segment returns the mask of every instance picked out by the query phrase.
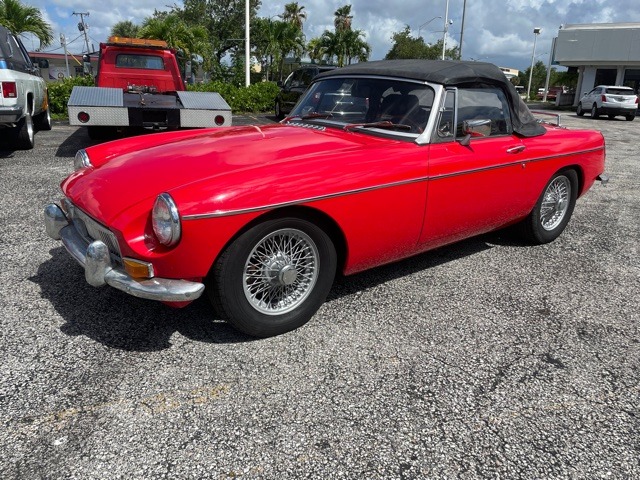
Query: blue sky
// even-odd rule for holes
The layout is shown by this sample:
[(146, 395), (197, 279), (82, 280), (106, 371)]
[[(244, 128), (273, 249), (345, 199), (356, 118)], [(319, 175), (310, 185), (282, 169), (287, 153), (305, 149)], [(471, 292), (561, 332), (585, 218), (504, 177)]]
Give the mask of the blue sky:
[[(533, 27), (541, 27), (542, 31), (537, 40), (536, 59), (547, 64), (552, 40), (561, 24), (587, 23), (640, 22), (640, 0), (467, 0), (462, 53), (464, 59), (487, 61), (502, 66), (525, 70), (530, 65), (534, 40)], [(298, 4), (305, 7), (308, 16), (303, 28), (307, 39), (319, 36), (324, 30), (333, 28), (333, 11), (349, 2), (352, 6), (353, 28), (362, 29), (372, 49), (371, 60), (382, 59), (392, 46), (391, 35), (409, 25), (415, 35), (419, 32), (429, 44), (442, 38), (447, 0), (404, 0), (393, 2), (386, 0), (299, 0)], [(106, 39), (113, 24), (126, 19), (137, 23), (157, 10), (169, 9), (163, 5), (174, 4), (180, 5), (182, 1), (160, 2), (153, 0), (104, 0), (100, 2), (89, 2), (85, 0), (23, 0), (24, 4), (40, 8), (45, 18), (54, 28), (55, 43), (45, 50), (63, 53), (59, 41), (60, 33), (66, 36), (70, 52), (81, 53), (84, 48), (84, 39), (77, 27), (80, 18), (72, 13), (89, 12), (85, 20), (89, 27), (89, 44), (95, 46)], [(460, 38), (464, 0), (449, 0), (449, 19), (453, 21), (449, 29), (449, 41), (456, 45)], [(268, 17), (282, 13), (286, 1), (263, 0), (259, 16)], [(25, 44), (29, 50), (38, 48), (38, 43), (26, 39)], [(429, 21), (425, 28), (418, 28)]]

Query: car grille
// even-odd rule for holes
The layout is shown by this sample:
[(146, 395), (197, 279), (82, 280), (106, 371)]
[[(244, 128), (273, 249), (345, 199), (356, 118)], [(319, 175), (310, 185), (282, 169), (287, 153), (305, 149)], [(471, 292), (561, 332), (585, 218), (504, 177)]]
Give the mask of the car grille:
[(122, 265), (122, 256), (120, 250), (119, 245), (115, 236), (109, 229), (105, 227), (71, 203), (67, 201), (67, 211), (77, 232), (89, 243), (98, 240), (102, 241), (108, 248), (112, 258), (117, 264)]

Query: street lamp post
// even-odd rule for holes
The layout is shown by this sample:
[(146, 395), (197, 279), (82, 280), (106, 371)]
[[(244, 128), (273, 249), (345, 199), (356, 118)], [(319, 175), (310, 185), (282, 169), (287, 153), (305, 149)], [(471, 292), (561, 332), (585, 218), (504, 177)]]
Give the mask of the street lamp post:
[(250, 4), (249, 0), (245, 0), (245, 86), (249, 87), (250, 83), (250, 67), (251, 69), (250, 60)]
[(420, 37), (420, 31), (428, 25), (428, 24), (437, 19), (441, 19), (443, 17), (441, 16), (437, 16), (432, 18), (423, 24), (418, 28), (418, 37)]
[(446, 5), (444, 23), (443, 39), (442, 60), (446, 59), (445, 58), (446, 42), (447, 33), (449, 24), (451, 23), (448, 18), (449, 2), (449, 0), (447, 0)]
[(529, 81), (528, 85), (527, 94), (527, 101), (530, 101), (530, 95), (532, 79), (533, 70), (534, 66), (535, 54), (536, 47), (537, 37), (541, 32), (541, 28), (539, 27), (535, 27), (533, 31), (534, 35), (534, 42), (531, 63)]

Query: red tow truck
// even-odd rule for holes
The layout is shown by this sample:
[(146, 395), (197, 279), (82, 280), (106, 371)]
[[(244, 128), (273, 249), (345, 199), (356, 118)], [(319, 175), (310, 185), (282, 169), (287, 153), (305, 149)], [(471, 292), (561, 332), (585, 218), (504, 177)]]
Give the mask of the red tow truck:
[(100, 45), (96, 86), (74, 86), (68, 104), (69, 124), (88, 127), (88, 135), (94, 139), (110, 138), (118, 132), (131, 127), (140, 127), (151, 130), (161, 130), (183, 128), (198, 128), (230, 126), (232, 117), (230, 105), (216, 92), (187, 92), (176, 59), (176, 52), (163, 41), (112, 36), (107, 42)]

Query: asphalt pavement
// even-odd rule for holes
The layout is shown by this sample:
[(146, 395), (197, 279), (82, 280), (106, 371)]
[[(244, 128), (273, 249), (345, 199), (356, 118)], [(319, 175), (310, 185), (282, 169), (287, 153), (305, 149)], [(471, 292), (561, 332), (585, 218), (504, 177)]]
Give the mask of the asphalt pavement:
[[(12, 151), (0, 146), (1, 263), (0, 277), (0, 479), (267, 479), (576, 478), (640, 478), (640, 267), (638, 244), (640, 237), (640, 121), (593, 119), (562, 111), (561, 122), (570, 128), (596, 128), (607, 138), (609, 186), (596, 185), (578, 203), (568, 228), (555, 243), (525, 247), (503, 232), (486, 235), (337, 281), (328, 300), (308, 324), (292, 333), (258, 341), (240, 334), (212, 314), (205, 298), (179, 310), (129, 296), (111, 288), (94, 289), (85, 282), (83, 272), (58, 243), (45, 236), (42, 206), (60, 198), (59, 183), (71, 171), (75, 150), (92, 144), (84, 131), (57, 121), (50, 132), (37, 132), (33, 151)], [(235, 123), (273, 123), (272, 116), (234, 118)]]

